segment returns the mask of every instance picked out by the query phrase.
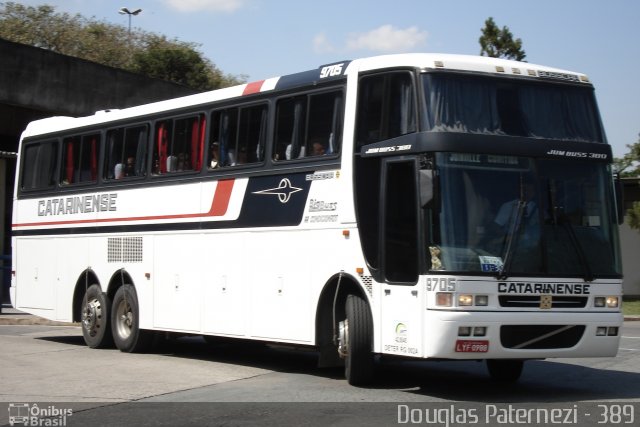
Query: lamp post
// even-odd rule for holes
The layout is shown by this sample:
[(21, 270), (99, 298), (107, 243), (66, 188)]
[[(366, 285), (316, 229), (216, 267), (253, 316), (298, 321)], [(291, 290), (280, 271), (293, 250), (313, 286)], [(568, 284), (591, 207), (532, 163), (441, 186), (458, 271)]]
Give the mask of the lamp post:
[(143, 10), (139, 8), (133, 11), (130, 11), (127, 7), (123, 7), (119, 9), (119, 14), (125, 15), (124, 14), (128, 15), (129, 23), (128, 30), (129, 34), (129, 38), (130, 38), (131, 30), (131, 22), (132, 16), (136, 16)]

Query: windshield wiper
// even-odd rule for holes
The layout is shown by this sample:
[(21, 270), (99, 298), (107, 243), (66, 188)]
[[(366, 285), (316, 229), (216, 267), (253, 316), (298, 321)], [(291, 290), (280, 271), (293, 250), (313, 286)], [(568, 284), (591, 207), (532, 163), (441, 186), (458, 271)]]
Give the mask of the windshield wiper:
[(570, 241), (578, 256), (579, 261), (582, 266), (584, 275), (584, 279), (587, 283), (593, 281), (594, 277), (590, 267), (584, 250), (577, 236), (573, 225), (562, 207), (557, 206), (556, 183), (552, 178), (549, 183), (550, 196), (551, 200), (551, 212), (554, 225), (561, 224), (567, 232)]
[(520, 184), (520, 197), (517, 206), (516, 216), (511, 225), (507, 238), (505, 252), (503, 258), (503, 264), (497, 276), (498, 280), (506, 280), (510, 274), (514, 251), (517, 243), (517, 239), (522, 223), (522, 219), (527, 206), (527, 202), (524, 193), (524, 185), (521, 177)]

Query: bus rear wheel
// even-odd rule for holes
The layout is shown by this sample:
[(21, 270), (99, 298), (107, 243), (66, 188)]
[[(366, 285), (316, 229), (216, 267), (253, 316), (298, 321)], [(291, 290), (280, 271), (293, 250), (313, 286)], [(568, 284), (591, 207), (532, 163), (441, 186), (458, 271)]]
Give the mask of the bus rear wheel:
[(132, 353), (147, 351), (152, 342), (152, 332), (139, 329), (139, 307), (135, 288), (131, 285), (125, 284), (118, 289), (114, 297), (112, 307), (111, 318), (113, 333), (113, 338), (117, 348), (122, 351)]
[(520, 377), (523, 370), (524, 361), (515, 359), (488, 359), (486, 362), (489, 373), (492, 379), (498, 382), (505, 383), (515, 383)]
[(113, 342), (110, 323), (110, 301), (108, 296), (103, 293), (99, 285), (95, 284), (87, 288), (82, 302), (81, 323), (84, 341), (91, 348), (102, 348), (112, 346)]
[(345, 359), (345, 375), (349, 384), (357, 386), (369, 384), (373, 379), (374, 369), (373, 350), (373, 323), (370, 310), (366, 301), (360, 296), (351, 294), (347, 296), (345, 308), (346, 318), (340, 325), (340, 353)]

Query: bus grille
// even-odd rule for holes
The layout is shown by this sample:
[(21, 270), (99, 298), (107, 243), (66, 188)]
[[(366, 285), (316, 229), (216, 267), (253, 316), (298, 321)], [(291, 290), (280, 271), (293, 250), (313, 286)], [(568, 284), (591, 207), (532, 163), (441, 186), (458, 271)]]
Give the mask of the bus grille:
[[(501, 307), (533, 308), (540, 308), (541, 300), (540, 295), (524, 296), (503, 295), (499, 297), (499, 302)], [(552, 296), (552, 304), (551, 308), (585, 308), (589, 297), (580, 296)]]
[(517, 349), (552, 349), (569, 348), (575, 346), (583, 336), (585, 329), (585, 325), (503, 325), (500, 330), (500, 337), (502, 346), (506, 348)]

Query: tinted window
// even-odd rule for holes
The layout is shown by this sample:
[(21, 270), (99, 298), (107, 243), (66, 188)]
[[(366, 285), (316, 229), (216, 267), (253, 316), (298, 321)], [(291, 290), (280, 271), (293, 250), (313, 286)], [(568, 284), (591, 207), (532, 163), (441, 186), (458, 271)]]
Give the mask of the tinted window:
[(204, 139), (206, 124), (204, 115), (190, 117), (171, 120), (164, 120), (157, 122), (155, 130), (154, 151), (154, 161), (153, 174), (161, 174), (185, 171), (199, 170), (202, 165), (202, 154), (204, 150)]
[(48, 188), (54, 186), (56, 182), (55, 173), (56, 166), (58, 162), (58, 141), (49, 141), (25, 146), (22, 158), (22, 189), (29, 190)]
[(289, 160), (338, 153), (340, 149), (342, 121), (342, 92), (335, 91), (326, 93), (303, 95), (279, 100), (277, 104), (276, 117), (276, 128), (274, 154), (274, 160)]
[(113, 129), (107, 132), (105, 156), (105, 168), (104, 175), (106, 179), (119, 179), (128, 177), (145, 176), (147, 169), (146, 165), (147, 161), (148, 126), (143, 125)]
[(415, 98), (411, 74), (404, 72), (397, 72), (387, 74), (364, 77), (360, 82), (359, 95), (357, 110), (357, 147), (379, 141), (396, 137), (416, 131)]
[(209, 146), (209, 169), (263, 162), (267, 124), (267, 115), (268, 109), (266, 105), (230, 108), (216, 111), (212, 114), (212, 127)]
[(71, 137), (63, 139), (63, 150), (62, 154), (63, 158), (61, 174), (61, 185), (66, 185), (78, 183), (96, 182), (98, 173), (98, 158), (99, 152), (100, 134), (92, 134), (88, 135)]

